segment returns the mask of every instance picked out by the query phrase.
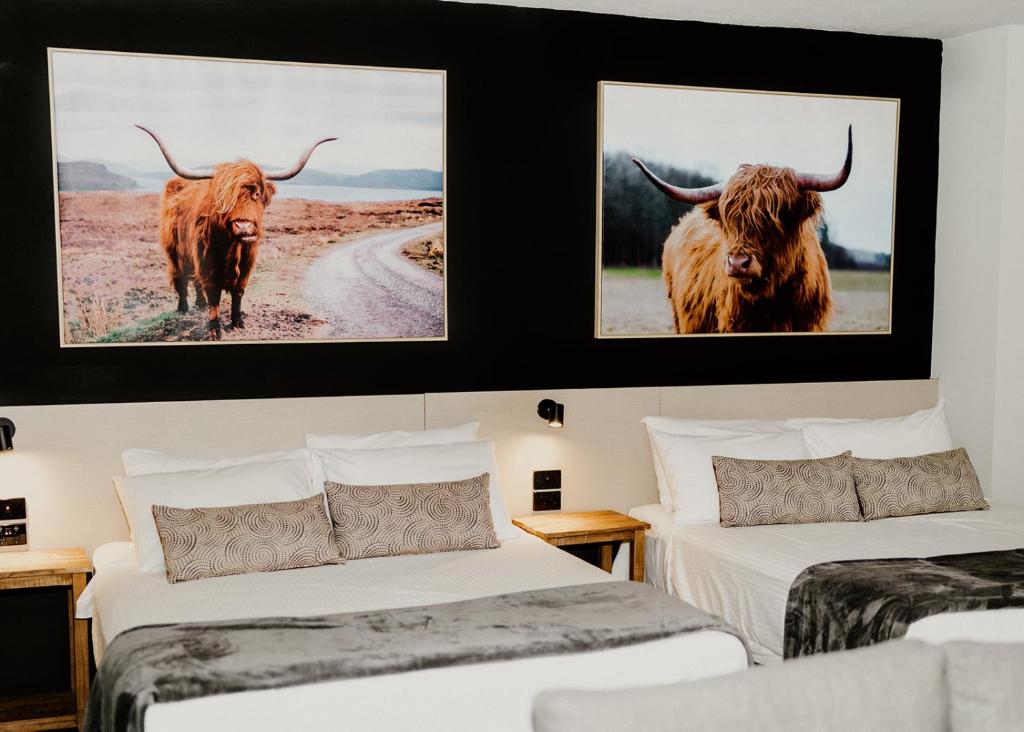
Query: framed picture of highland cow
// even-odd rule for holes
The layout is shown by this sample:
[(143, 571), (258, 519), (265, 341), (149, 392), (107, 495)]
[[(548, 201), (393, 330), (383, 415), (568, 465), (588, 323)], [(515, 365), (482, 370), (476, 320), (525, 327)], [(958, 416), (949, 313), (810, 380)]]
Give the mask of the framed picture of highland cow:
[(599, 83), (596, 336), (602, 338), (793, 334), (890, 334), (897, 152), (900, 105), (899, 99), (838, 96), (609, 82)]
[(50, 48), (49, 67), (61, 343), (62, 347), (405, 340), (444, 340), (447, 336), (445, 222), (446, 72), (438, 70), (364, 67), (90, 51)]

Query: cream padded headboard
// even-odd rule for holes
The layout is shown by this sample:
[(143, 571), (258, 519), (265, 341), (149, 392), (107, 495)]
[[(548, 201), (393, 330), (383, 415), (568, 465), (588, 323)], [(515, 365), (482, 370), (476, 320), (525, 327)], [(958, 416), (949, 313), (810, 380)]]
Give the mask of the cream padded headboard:
[[(119, 451), (130, 446), (183, 454), (242, 454), (302, 447), (305, 432), (363, 432), (443, 426), (471, 420), (480, 421), (480, 436), (495, 439), (504, 494), (513, 515), (530, 512), (532, 470), (561, 468), (563, 475), (563, 509), (627, 508), (657, 500), (651, 457), (641, 418), (652, 414), (707, 419), (717, 418), (806, 416), (865, 417), (900, 415), (936, 404), (938, 383), (932, 380), (909, 381), (456, 393), (385, 396), (11, 407), (0, 407), (0, 414), (16, 422), (15, 451), (0, 455), (0, 497), (27, 496), (32, 547), (84, 546), (91, 551), (104, 542), (127, 539), (127, 528), (112, 488), (111, 477), (121, 473)], [(567, 405), (564, 429), (549, 429), (535, 412), (541, 398), (553, 398)]]

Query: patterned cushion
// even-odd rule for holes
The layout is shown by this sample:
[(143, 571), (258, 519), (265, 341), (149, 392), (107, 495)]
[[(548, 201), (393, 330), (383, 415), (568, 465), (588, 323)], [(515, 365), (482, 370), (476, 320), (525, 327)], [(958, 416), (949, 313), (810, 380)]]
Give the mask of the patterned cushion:
[(720, 523), (723, 527), (752, 526), (758, 525), (847, 521), (861, 521), (861, 515), (853, 478), (851, 452), (828, 458), (796, 460), (749, 460), (717, 456), (712, 459), (719, 491)]
[(222, 507), (182, 508), (153, 505), (153, 515), (163, 550), (168, 581), (172, 583), (219, 576), (281, 570), (342, 563), (330, 520), (325, 509), (322, 494), (305, 499), (283, 502)]
[(493, 548), (500, 546), (495, 533), (489, 502), (489, 473), (463, 480), (417, 484), (361, 486), (324, 482), (341, 556), (347, 559)]
[(989, 509), (966, 449), (959, 448), (954, 450), (904, 458), (884, 459), (854, 458), (853, 471), (860, 505), (866, 520), (942, 512), (982, 510)]

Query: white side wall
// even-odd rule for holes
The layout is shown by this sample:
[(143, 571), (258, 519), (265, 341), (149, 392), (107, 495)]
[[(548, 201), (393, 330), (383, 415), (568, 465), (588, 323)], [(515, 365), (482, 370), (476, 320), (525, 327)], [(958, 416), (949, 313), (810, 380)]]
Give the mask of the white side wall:
[(953, 38), (944, 42), (941, 122), (933, 370), (945, 398), (955, 441), (967, 447), (989, 497), (1024, 502), (1024, 384), (1024, 284), (1024, 230), (1021, 217), (1024, 212), (1024, 26), (1007, 26)]
[(999, 273), (994, 429), (993, 440), (993, 476), (999, 497), (1016, 499), (1024, 504), (1024, 380), (1024, 250), (1024, 26), (1011, 26), (1007, 31), (1006, 91), (1004, 153), (1002, 172), (1002, 218), (1001, 253)]

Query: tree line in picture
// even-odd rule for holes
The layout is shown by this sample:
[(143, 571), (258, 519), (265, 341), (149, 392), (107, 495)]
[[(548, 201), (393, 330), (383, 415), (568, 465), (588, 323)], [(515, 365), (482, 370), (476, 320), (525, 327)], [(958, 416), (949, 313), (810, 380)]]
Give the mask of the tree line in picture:
[[(602, 265), (606, 267), (633, 267), (656, 268), (661, 266), (661, 251), (667, 234), (679, 219), (692, 209), (692, 205), (677, 202), (653, 192), (649, 183), (632, 162), (629, 153), (617, 152), (604, 157)], [(859, 251), (840, 244), (831, 235), (827, 221), (823, 219), (819, 228), (819, 236), (830, 270), (889, 271), (892, 255)], [(684, 188), (696, 188), (714, 184), (719, 181), (697, 172), (655, 162), (648, 162), (648, 167), (661, 178)]]

